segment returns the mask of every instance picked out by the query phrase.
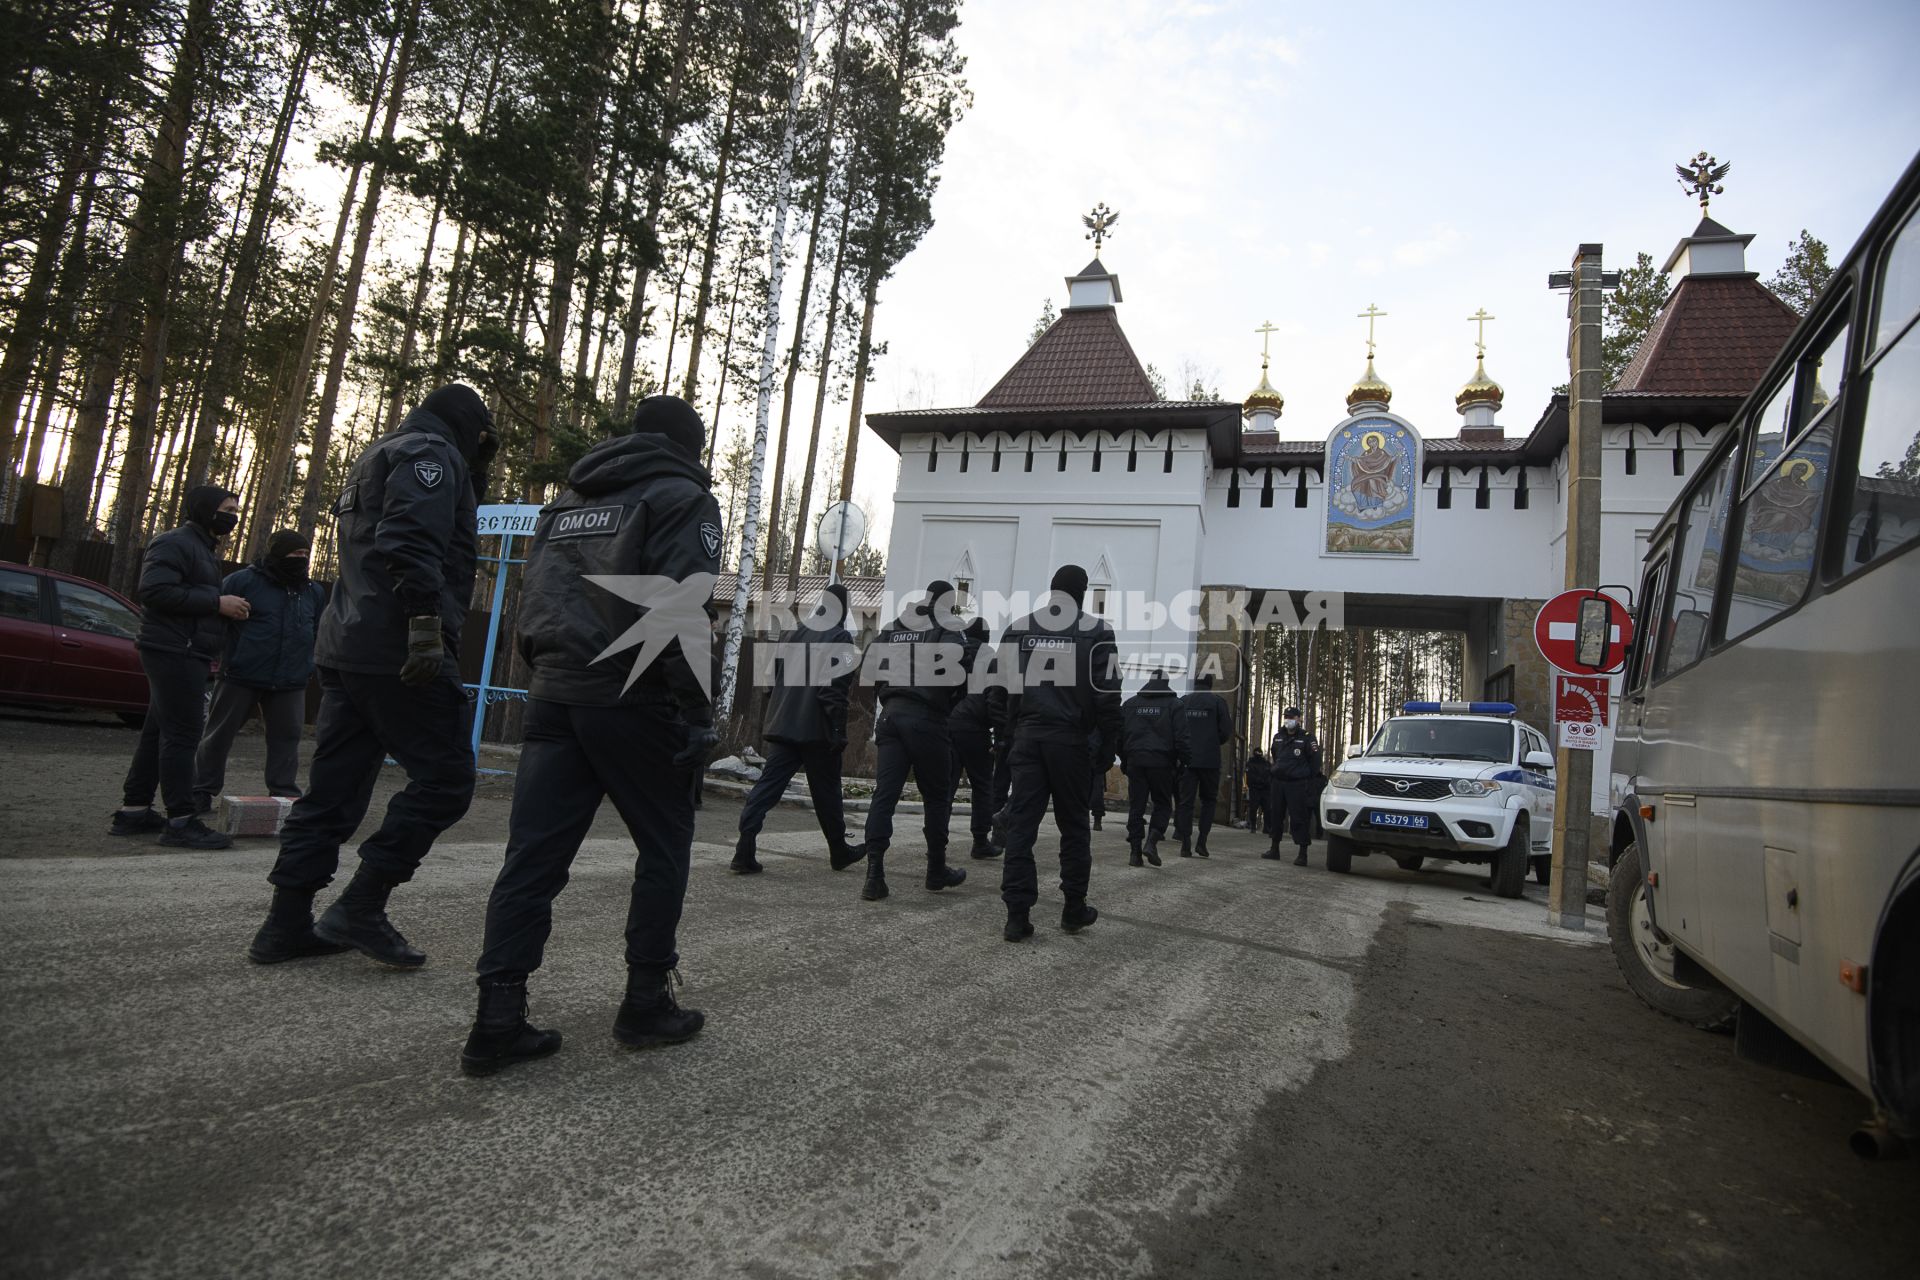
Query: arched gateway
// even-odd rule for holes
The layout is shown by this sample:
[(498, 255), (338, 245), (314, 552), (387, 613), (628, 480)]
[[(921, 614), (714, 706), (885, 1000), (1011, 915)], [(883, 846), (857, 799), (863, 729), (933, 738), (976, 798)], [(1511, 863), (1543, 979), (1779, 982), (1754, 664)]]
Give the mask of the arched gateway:
[[(1565, 395), (1552, 396), (1527, 434), (1509, 436), (1497, 420), (1504, 395), (1480, 361), (1453, 406), (1465, 421), (1454, 435), (1393, 410), (1391, 389), (1375, 370), (1371, 305), (1366, 365), (1340, 417), (1286, 439), (1278, 426), (1285, 407), (1263, 364), (1260, 384), (1244, 403), (1159, 400), (1119, 324), (1120, 282), (1097, 258), (1068, 280), (1069, 306), (975, 407), (869, 414), (868, 424), (899, 453), (887, 585), (898, 594), (936, 577), (953, 580), (977, 598), (1042, 590), (1055, 566), (1071, 560), (1090, 568), (1092, 608), (1115, 620), (1125, 654), (1148, 661), (1228, 654), (1227, 686), (1236, 686), (1243, 633), (1231, 620), (1201, 632), (1127, 603), (1175, 604), (1181, 593), (1217, 588), (1244, 594), (1250, 614), (1291, 620), (1302, 603), (1276, 593), (1326, 593), (1341, 598), (1344, 625), (1458, 630), (1466, 635), (1466, 695), (1510, 697), (1536, 725), (1550, 721), (1548, 674), (1530, 639), (1534, 612), (1564, 585), (1568, 416)], [(1797, 317), (1744, 268), (1745, 237), (1704, 219), (1667, 262), (1674, 290), (1632, 365), (1603, 400), (1602, 583), (1634, 582), (1647, 534), (1793, 328)]]

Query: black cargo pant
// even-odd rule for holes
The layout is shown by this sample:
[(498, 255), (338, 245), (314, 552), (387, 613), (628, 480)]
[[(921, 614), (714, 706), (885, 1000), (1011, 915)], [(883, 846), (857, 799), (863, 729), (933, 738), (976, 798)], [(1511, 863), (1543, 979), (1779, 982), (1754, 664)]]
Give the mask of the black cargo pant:
[(1177, 838), (1186, 842), (1192, 832), (1197, 809), (1199, 842), (1204, 844), (1214, 823), (1220, 774), (1219, 769), (1198, 769), (1190, 767), (1182, 771), (1179, 781), (1175, 828)]
[(975, 842), (985, 842), (989, 837), (993, 815), (1004, 801), (995, 783), (996, 767), (990, 732), (949, 727), (952, 762), (949, 789), (949, 795), (957, 793), (958, 783), (964, 774), (970, 789), (970, 830)]
[(1069, 901), (1085, 900), (1091, 869), (1089, 808), (1092, 772), (1089, 750), (1083, 742), (1048, 742), (1019, 737), (1010, 749), (1011, 780), (1007, 842), (1002, 873), (1001, 895), (1010, 912), (1027, 912), (1038, 899), (1038, 885), (1034, 851), (1039, 825), (1051, 800), (1060, 840), (1060, 888)]
[[(1127, 835), (1130, 842), (1142, 841), (1148, 829), (1157, 837), (1164, 837), (1172, 812), (1175, 768), (1171, 765), (1133, 765), (1127, 769), (1129, 804)], [(1151, 828), (1145, 821), (1151, 800)]]
[(1106, 813), (1105, 794), (1108, 768), (1101, 768), (1097, 762), (1090, 764), (1089, 786), (1090, 790), (1090, 813), (1103, 819)]
[(745, 801), (738, 827), (740, 835), (752, 837), (763, 828), (766, 816), (780, 800), (795, 774), (804, 770), (820, 830), (834, 848), (845, 842), (846, 829), (842, 788), (842, 761), (844, 744), (769, 742), (763, 771)]
[(235, 737), (258, 705), (264, 725), (266, 742), (265, 783), (269, 795), (295, 797), (300, 794), (297, 777), (306, 688), (275, 690), (257, 688), (222, 679), (215, 683), (206, 728), (196, 756), (194, 795), (203, 809), (224, 791), (227, 760)]
[(1316, 779), (1309, 777), (1296, 780), (1275, 780), (1272, 786), (1270, 803), (1277, 818), (1284, 814), (1285, 828), (1274, 835), (1275, 842), (1289, 834), (1300, 849), (1304, 850), (1311, 844), (1319, 785)]
[(876, 788), (866, 820), (864, 838), (869, 854), (885, 852), (891, 845), (894, 815), (910, 771), (920, 791), (924, 807), (924, 828), (929, 863), (944, 864), (949, 834), (952, 765), (949, 732), (946, 720), (909, 702), (905, 707), (897, 698), (883, 709), (876, 731), (877, 747)]
[(677, 967), (676, 935), (686, 891), (695, 821), (689, 777), (695, 767), (673, 765), (672, 758), (686, 743), (686, 727), (673, 707), (660, 703), (586, 707), (530, 699), (503, 865), (488, 900), (482, 953), (476, 966), (480, 982), (520, 982), (540, 966), (552, 923), (552, 903), (566, 885), (571, 866), (604, 798), (610, 798), (630, 833), (636, 853), (625, 935), (625, 960), (630, 969), (660, 973)]
[(139, 657), (149, 682), (149, 702), (138, 745), (123, 784), (123, 806), (140, 809), (152, 805), (157, 787), (169, 818), (191, 816), (196, 810), (194, 795), (194, 759), (205, 721), (206, 690), (210, 677), (210, 662), (190, 655), (139, 649)]
[(1248, 786), (1247, 803), (1249, 830), (1260, 831), (1271, 826), (1268, 820), (1266, 785)]
[(406, 773), (408, 785), (390, 800), (380, 827), (359, 846), (360, 861), (392, 883), (409, 881), (437, 837), (465, 814), (473, 793), (476, 767), (467, 735), (469, 725), (465, 692), (450, 672), (426, 686), (409, 686), (393, 675), (348, 672), (322, 667), (320, 677), (323, 693), (315, 727), (314, 751), (306, 793), (295, 803), (282, 827), (280, 853), (268, 881), (277, 886), (313, 893), (328, 883), (339, 866), (339, 849), (364, 819), (385, 758), (390, 754)]

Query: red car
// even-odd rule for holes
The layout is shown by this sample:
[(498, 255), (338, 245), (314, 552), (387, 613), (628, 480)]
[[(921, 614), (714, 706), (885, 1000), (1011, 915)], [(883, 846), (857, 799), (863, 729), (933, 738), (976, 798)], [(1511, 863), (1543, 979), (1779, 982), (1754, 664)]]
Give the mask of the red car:
[(134, 643), (140, 626), (139, 608), (126, 598), (95, 583), (54, 571), (0, 560), (0, 703), (113, 710), (131, 725), (143, 722), (148, 700), (148, 684)]

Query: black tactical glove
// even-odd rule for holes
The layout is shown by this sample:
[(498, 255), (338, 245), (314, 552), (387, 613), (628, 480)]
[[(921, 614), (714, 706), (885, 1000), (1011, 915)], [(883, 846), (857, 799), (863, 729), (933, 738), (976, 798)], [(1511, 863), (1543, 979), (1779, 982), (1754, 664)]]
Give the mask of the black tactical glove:
[(442, 674), (444, 662), (444, 649), (441, 621), (437, 616), (411, 617), (408, 622), (407, 658), (398, 675), (404, 684), (417, 687), (429, 684)]
[(689, 724), (686, 745), (672, 759), (672, 763), (677, 767), (704, 766), (708, 754), (717, 743), (717, 734), (712, 724)]

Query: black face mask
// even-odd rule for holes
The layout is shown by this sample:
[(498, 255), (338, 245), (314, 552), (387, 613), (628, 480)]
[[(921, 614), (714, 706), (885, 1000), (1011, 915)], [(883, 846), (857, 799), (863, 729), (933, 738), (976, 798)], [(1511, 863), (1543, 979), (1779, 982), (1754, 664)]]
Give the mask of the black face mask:
[(307, 556), (270, 558), (267, 565), (272, 574), (288, 587), (297, 587), (307, 584), (309, 577), (309, 560)]
[(232, 533), (237, 527), (240, 518), (236, 512), (224, 511), (218, 511), (212, 516), (209, 527), (213, 536), (217, 538), (224, 537)]

